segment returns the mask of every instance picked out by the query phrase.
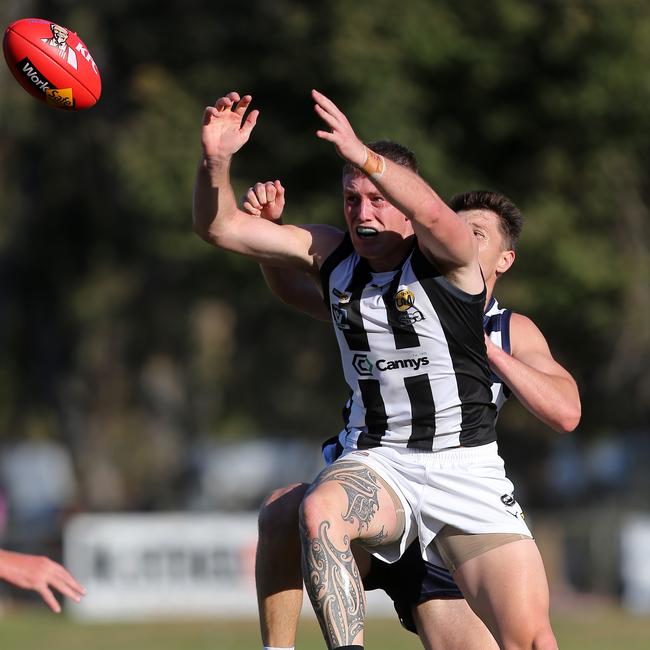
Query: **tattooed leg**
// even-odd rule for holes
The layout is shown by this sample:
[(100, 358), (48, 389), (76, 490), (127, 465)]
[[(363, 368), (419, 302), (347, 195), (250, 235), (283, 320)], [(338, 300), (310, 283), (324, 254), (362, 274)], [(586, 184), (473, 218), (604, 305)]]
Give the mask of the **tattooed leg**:
[(365, 546), (390, 542), (400, 537), (404, 529), (404, 516), (400, 501), (373, 470), (361, 463), (338, 461), (322, 472), (302, 502), (300, 517), (303, 571), (306, 587), (329, 648), (358, 643), (363, 637), (365, 609), (365, 596), (359, 571), (350, 548), (351, 540)]
[(303, 572), (306, 588), (329, 649), (363, 642), (358, 640), (359, 635), (363, 635), (365, 612), (365, 594), (360, 576), (350, 548), (349, 536), (344, 536), (342, 549), (337, 548), (328, 535), (330, 521), (322, 521), (315, 537), (309, 536), (305, 527), (301, 525), (301, 538), (303, 546)]

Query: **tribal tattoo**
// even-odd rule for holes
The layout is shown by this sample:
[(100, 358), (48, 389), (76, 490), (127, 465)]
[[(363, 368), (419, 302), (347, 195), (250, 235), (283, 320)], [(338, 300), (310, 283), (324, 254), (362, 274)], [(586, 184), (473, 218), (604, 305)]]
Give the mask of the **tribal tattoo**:
[(365, 606), (365, 594), (357, 566), (350, 548), (349, 537), (345, 536), (343, 540), (344, 547), (341, 551), (332, 542), (328, 536), (330, 521), (323, 521), (319, 527), (317, 536), (311, 539), (303, 525), (300, 530), (303, 549), (302, 562), (306, 588), (329, 648), (352, 644), (356, 636), (364, 630)]
[[(365, 466), (351, 462), (338, 462), (325, 469), (318, 478), (317, 485), (329, 481), (336, 481), (345, 491), (348, 498), (348, 511), (342, 514), (343, 520), (353, 524), (356, 520), (358, 524), (357, 532), (361, 533), (363, 529), (368, 530), (371, 522), (379, 507), (378, 491), (381, 487), (377, 475)], [(372, 538), (375, 544), (380, 543), (386, 537), (382, 527), (382, 532)], [(380, 537), (377, 542), (376, 537)]]

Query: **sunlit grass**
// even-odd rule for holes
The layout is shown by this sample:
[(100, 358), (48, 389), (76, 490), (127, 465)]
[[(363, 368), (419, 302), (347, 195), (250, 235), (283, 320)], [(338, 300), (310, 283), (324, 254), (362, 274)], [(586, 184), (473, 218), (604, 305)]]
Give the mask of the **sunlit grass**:
[[(46, 611), (28, 609), (6, 613), (0, 622), (0, 648), (10, 650), (156, 650), (246, 650), (261, 648), (256, 620), (164, 622), (128, 624), (78, 624), (63, 616), (51, 615)], [(561, 650), (647, 650), (650, 646), (650, 617), (637, 617), (627, 614), (619, 609), (599, 607), (570, 612), (556, 612), (553, 617), (554, 628)], [(370, 619), (367, 626), (366, 646), (374, 650), (409, 650), (421, 647), (416, 637), (402, 630), (395, 620), (387, 619)], [(323, 650), (325, 646), (315, 620), (310, 618), (301, 622), (297, 645), (300, 650)]]

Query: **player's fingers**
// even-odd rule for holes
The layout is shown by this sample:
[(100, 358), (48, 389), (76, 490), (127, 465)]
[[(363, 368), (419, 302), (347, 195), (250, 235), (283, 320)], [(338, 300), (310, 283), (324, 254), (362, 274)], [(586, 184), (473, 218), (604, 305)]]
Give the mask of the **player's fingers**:
[(245, 201), (249, 203), (253, 209), (257, 210), (261, 210), (262, 206), (259, 198), (255, 190), (252, 186), (248, 191), (245, 197)]
[(253, 186), (249, 187), (246, 193), (246, 198), (255, 204), (256, 203), (258, 199), (257, 192), (257, 188), (259, 184), (260, 183), (257, 183)]
[(267, 183), (257, 182), (253, 187), (256, 196), (260, 204), (261, 205), (265, 205), (269, 200), (267, 196)]
[(62, 582), (71, 592), (70, 598), (74, 596), (74, 594), (81, 596), (85, 595), (86, 591), (84, 586), (80, 583), (64, 568), (60, 566), (60, 573), (59, 578)]
[(236, 104), (240, 99), (239, 93), (235, 91), (231, 91), (221, 98), (221, 100), (225, 100), (222, 103), (223, 108), (220, 110), (233, 110), (236, 108)]
[(255, 188), (256, 187), (250, 187), (244, 196), (243, 200), (249, 202), (251, 206), (257, 209), (261, 207)]
[(285, 203), (285, 189), (279, 180), (276, 180), (274, 183), (276, 193), (275, 200), (276, 206), (283, 207)]
[(209, 106), (205, 108), (203, 115), (203, 124), (205, 125), (209, 124), (212, 117), (216, 117), (218, 111), (214, 106)]
[(315, 104), (314, 109), (317, 114), (328, 126), (334, 130), (340, 128), (340, 122), (323, 108), (317, 104)]
[(234, 109), (234, 112), (242, 116), (243, 116), (246, 111), (252, 100), (252, 95), (246, 95), (240, 99)]
[(333, 117), (338, 118), (344, 117), (342, 111), (328, 98), (317, 90), (313, 89), (312, 92), (312, 97), (316, 103), (316, 105), (320, 107), (329, 114)]
[(279, 201), (284, 200), (285, 189), (282, 185), (280, 180), (276, 180), (272, 183), (275, 191), (275, 199), (276, 203)]
[(215, 107), (217, 111), (222, 112), (228, 109), (232, 106), (233, 102), (234, 101), (227, 96), (219, 98), (215, 103)]
[(254, 110), (249, 113), (240, 130), (248, 137), (255, 126), (259, 115), (259, 110)]
[(276, 198), (277, 192), (274, 182), (268, 181), (270, 182), (265, 183), (265, 191), (267, 202), (274, 202)]
[(318, 138), (326, 140), (330, 142), (336, 142), (337, 138), (336, 137), (332, 132), (320, 130), (316, 130), (316, 134)]
[(261, 214), (261, 209), (253, 207), (253, 205), (248, 201), (244, 201), (242, 204), (242, 208), (249, 214), (252, 216), (260, 216)]

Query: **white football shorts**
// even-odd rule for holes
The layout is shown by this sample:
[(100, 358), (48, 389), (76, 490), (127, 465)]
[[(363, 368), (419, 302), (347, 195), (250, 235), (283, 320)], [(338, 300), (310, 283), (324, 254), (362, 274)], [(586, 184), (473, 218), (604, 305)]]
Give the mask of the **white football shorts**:
[(393, 447), (375, 447), (370, 449), (345, 451), (340, 460), (360, 462), (374, 470), (395, 492), (402, 502), (405, 514), (405, 530), (401, 539), (395, 543), (365, 548), (379, 559), (391, 563), (397, 561), (415, 538), (419, 537), (423, 558), (440, 566), (440, 557), (431, 543), (442, 527), (448, 524), (470, 534), (491, 533), (516, 533), (532, 538), (521, 508), (513, 496), (514, 486), (506, 476), (503, 459), (499, 456), (497, 442), (475, 447), (464, 447), (431, 452)]

